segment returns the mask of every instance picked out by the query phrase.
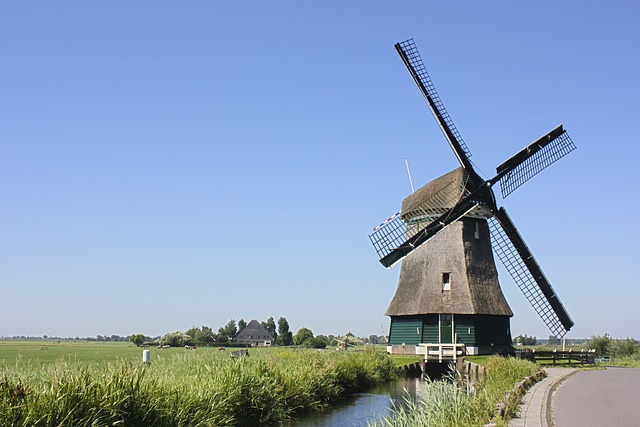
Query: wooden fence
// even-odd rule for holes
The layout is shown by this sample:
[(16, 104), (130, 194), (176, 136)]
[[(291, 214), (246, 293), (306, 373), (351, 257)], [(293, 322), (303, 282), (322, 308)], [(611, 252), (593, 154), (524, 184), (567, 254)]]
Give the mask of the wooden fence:
[(558, 350), (550, 351), (520, 350), (516, 351), (516, 358), (529, 360), (534, 362), (547, 361), (551, 361), (553, 365), (560, 364), (566, 364), (570, 365), (575, 364), (595, 364), (595, 350), (581, 351), (556, 351)]

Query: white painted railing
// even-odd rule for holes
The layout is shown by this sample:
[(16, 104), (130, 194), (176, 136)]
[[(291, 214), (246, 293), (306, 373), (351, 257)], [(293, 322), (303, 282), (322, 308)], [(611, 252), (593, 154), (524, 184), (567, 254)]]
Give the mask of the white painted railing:
[(436, 361), (440, 362), (447, 361), (455, 361), (459, 358), (465, 355), (465, 344), (439, 343), (418, 344), (419, 349), (417, 353), (424, 355), (425, 361)]

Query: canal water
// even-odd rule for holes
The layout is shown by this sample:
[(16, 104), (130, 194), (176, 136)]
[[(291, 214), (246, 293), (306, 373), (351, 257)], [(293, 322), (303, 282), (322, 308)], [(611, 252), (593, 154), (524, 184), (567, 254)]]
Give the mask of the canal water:
[(287, 427), (362, 427), (377, 419), (383, 418), (390, 413), (393, 401), (398, 405), (402, 405), (408, 395), (413, 400), (427, 387), (427, 379), (419, 377), (415, 378), (406, 378), (381, 385), (365, 393), (356, 394), (334, 404), (325, 411), (302, 415), (297, 419), (281, 424)]

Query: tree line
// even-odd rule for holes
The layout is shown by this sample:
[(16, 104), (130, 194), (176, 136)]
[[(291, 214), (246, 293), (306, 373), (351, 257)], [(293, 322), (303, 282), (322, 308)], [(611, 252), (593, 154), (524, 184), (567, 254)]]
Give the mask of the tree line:
[[(225, 325), (218, 328), (217, 332), (209, 326), (193, 327), (184, 332), (180, 331), (171, 332), (164, 335), (157, 340), (157, 344), (173, 346), (198, 345), (204, 346), (209, 345), (224, 345), (233, 343), (240, 332), (247, 326), (247, 322), (243, 318), (238, 321), (231, 319)], [(289, 323), (285, 317), (278, 318), (277, 326), (273, 317), (269, 317), (266, 321), (261, 322), (263, 327), (273, 336), (276, 345), (285, 346), (293, 345), (293, 335), (290, 329)], [(129, 338), (130, 341), (139, 346), (148, 342), (148, 338), (141, 334), (132, 334)]]
[(631, 338), (619, 339), (615, 339), (606, 333), (602, 336), (594, 335), (587, 341), (588, 348), (595, 349), (598, 356), (623, 357), (627, 357), (636, 355), (640, 353), (640, 346), (637, 340)]
[[(286, 317), (282, 316), (276, 321), (272, 316), (261, 322), (262, 326), (273, 336), (275, 345), (282, 346), (300, 346), (312, 348), (325, 348), (329, 346), (341, 346), (386, 343), (386, 337), (373, 335), (367, 338), (359, 338), (350, 332), (344, 335), (315, 335), (309, 327), (302, 327), (293, 335)], [(175, 347), (190, 346), (209, 346), (222, 345), (233, 346), (239, 333), (248, 325), (244, 319), (237, 320), (231, 319), (224, 325), (218, 328), (217, 332), (209, 326), (193, 327), (184, 332), (178, 331), (168, 333), (152, 341), (155, 344)], [(149, 343), (149, 338), (141, 334), (132, 334), (128, 340), (139, 346)]]

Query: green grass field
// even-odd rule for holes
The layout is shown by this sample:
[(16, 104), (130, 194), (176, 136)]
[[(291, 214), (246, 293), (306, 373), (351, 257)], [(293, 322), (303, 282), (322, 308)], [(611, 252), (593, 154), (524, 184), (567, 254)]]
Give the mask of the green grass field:
[(295, 413), (320, 409), (348, 394), (358, 392), (396, 377), (398, 369), (393, 360), (383, 352), (372, 349), (344, 352), (283, 348), (249, 349), (249, 357), (231, 358), (231, 349), (222, 352), (215, 348), (199, 348), (193, 351), (182, 348), (159, 349), (151, 348), (151, 367), (142, 363), (142, 349), (127, 343), (35, 342), (0, 342), (0, 425), (25, 426), (49, 426), (70, 425), (79, 426), (112, 425), (179, 426), (252, 425), (286, 420)]
[[(141, 360), (143, 350), (129, 343), (68, 342), (64, 341), (59, 342), (51, 341), (0, 341), (0, 365), (11, 366), (18, 364), (45, 365), (61, 361), (69, 363), (98, 364), (121, 361), (122, 360), (131, 362)], [(180, 350), (185, 351), (184, 349), (168, 349), (161, 351), (167, 354)]]
[[(48, 341), (0, 341), (0, 366), (12, 366), (16, 364), (46, 365), (58, 362), (89, 364), (102, 364), (123, 361), (136, 363), (142, 361), (142, 351), (146, 349), (151, 351), (152, 362), (160, 362), (168, 359), (178, 354), (209, 354), (216, 355), (220, 354), (229, 356), (230, 352), (238, 348), (230, 348), (224, 351), (219, 351), (217, 347), (199, 347), (194, 351), (190, 351), (177, 347), (167, 349), (147, 348), (139, 348), (130, 343), (120, 342)], [(392, 356), (392, 360), (399, 366), (419, 361), (419, 356)], [(275, 347), (270, 348), (252, 348), (249, 352), (257, 354), (266, 354), (278, 351)], [(381, 352), (385, 351), (385, 347), (375, 348)], [(300, 349), (297, 351), (313, 351), (315, 350)], [(333, 352), (331, 348), (326, 352)]]

